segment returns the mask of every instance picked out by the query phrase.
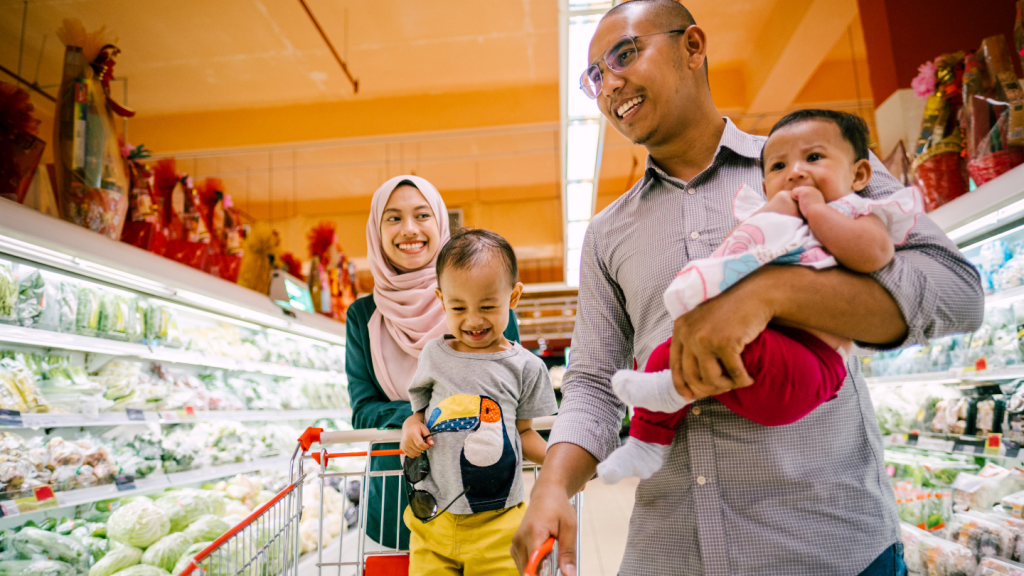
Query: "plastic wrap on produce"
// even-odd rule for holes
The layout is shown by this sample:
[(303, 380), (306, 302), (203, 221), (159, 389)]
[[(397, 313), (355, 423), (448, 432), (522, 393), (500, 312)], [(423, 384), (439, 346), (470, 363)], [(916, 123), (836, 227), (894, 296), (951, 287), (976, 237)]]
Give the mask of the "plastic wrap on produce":
[(904, 558), (910, 573), (931, 576), (972, 576), (977, 568), (977, 562), (973, 553), (964, 546), (932, 535), (925, 531), (901, 522), (901, 532), (904, 545)]

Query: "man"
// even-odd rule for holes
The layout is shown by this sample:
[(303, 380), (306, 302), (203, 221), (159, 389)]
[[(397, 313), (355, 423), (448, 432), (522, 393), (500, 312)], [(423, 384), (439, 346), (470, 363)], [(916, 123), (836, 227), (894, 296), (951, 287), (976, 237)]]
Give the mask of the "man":
[[(853, 339), (865, 346), (890, 348), (979, 327), (983, 314), (983, 294), (976, 271), (934, 223), (924, 217), (887, 267), (869, 277), (840, 269), (815, 271), (802, 267), (767, 267), (671, 324), (661, 294), (688, 260), (708, 257), (737, 223), (732, 214), (731, 197), (743, 182), (760, 190), (763, 176), (758, 160), (765, 139), (744, 134), (718, 115), (707, 84), (705, 35), (685, 8), (671, 0), (635, 0), (611, 9), (600, 23), (590, 44), (588, 77), (603, 114), (620, 133), (649, 150), (645, 175), (630, 191), (593, 219), (584, 242), (578, 312), (572, 360), (562, 385), (563, 399), (542, 470), (511, 551), (522, 569), (529, 553), (551, 535), (559, 539), (559, 562), (564, 574), (575, 575), (575, 515), (567, 499), (593, 477), (597, 464), (615, 449), (624, 408), (611, 390), (610, 377), (618, 369), (644, 365), (651, 350), (671, 335), (673, 377), (698, 400), (679, 431), (661, 470), (639, 484), (621, 574), (896, 575), (903, 569), (898, 514), (883, 463), (883, 446), (868, 393), (856, 359), (848, 363), (849, 376), (838, 397), (791, 426), (766, 428), (739, 417), (708, 396), (751, 384), (739, 354), (773, 319)], [(886, 197), (900, 187), (872, 155), (875, 174), (863, 196)]]

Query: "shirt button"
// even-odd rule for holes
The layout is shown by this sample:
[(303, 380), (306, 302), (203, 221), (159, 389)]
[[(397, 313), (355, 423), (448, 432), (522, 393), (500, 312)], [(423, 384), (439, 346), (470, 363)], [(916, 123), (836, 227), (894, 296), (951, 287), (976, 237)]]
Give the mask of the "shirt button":
[(690, 188), (687, 190), (689, 195), (694, 195), (696, 191), (692, 188)]
[(692, 408), (691, 413), (696, 416), (699, 415), (700, 415), (701, 411), (700, 407), (698, 406)]
[(699, 238), (700, 234), (696, 231), (692, 231), (690, 235), (692, 239), (695, 239)]
[(704, 485), (706, 482), (706, 478), (702, 476), (698, 476), (697, 479), (697, 483), (700, 485)]

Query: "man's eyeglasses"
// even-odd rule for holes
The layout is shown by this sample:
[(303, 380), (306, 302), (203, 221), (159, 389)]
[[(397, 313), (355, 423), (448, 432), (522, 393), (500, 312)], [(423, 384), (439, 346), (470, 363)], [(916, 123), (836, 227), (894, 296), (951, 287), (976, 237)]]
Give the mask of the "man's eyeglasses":
[[(470, 487), (466, 486), (462, 493), (451, 501), (444, 509), (439, 512), (436, 500), (433, 495), (423, 490), (415, 489), (415, 485), (425, 479), (430, 474), (430, 464), (425, 452), (414, 458), (405, 458), (403, 466), (408, 500), (413, 515), (423, 523), (427, 523), (445, 512), (460, 498), (468, 493)], [(413, 490), (409, 491), (410, 486)]]
[[(638, 60), (638, 51), (635, 39), (666, 34), (685, 33), (688, 29), (676, 29), (663, 32), (634, 36), (624, 36), (617, 40), (604, 54), (599, 60), (603, 60), (610, 70), (621, 73), (631, 67)], [(596, 99), (602, 90), (603, 82), (603, 74), (598, 62), (588, 67), (580, 78), (580, 87), (589, 98)]]

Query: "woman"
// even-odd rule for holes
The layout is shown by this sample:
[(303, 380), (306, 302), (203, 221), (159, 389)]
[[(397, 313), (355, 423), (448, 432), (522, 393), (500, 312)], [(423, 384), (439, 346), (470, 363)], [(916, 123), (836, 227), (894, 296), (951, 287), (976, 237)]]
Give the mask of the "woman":
[[(444, 310), (434, 293), (437, 285), (435, 267), (437, 252), (449, 237), (447, 208), (435, 187), (422, 178), (407, 175), (393, 178), (382, 185), (374, 194), (367, 226), (368, 260), (375, 284), (372, 295), (358, 300), (348, 308), (346, 365), (354, 428), (400, 429), (411, 413), (408, 388), (416, 369), (419, 353), (426, 343), (446, 333)], [(400, 476), (371, 480), (367, 508), (366, 532), (370, 539), (389, 548), (408, 549), (409, 531), (399, 519), (407, 504), (406, 491)], [(373, 459), (373, 470), (392, 470), (402, 468), (398, 456)], [(505, 337), (517, 341), (520, 335), (512, 312)], [(396, 444), (376, 449), (398, 448)]]

